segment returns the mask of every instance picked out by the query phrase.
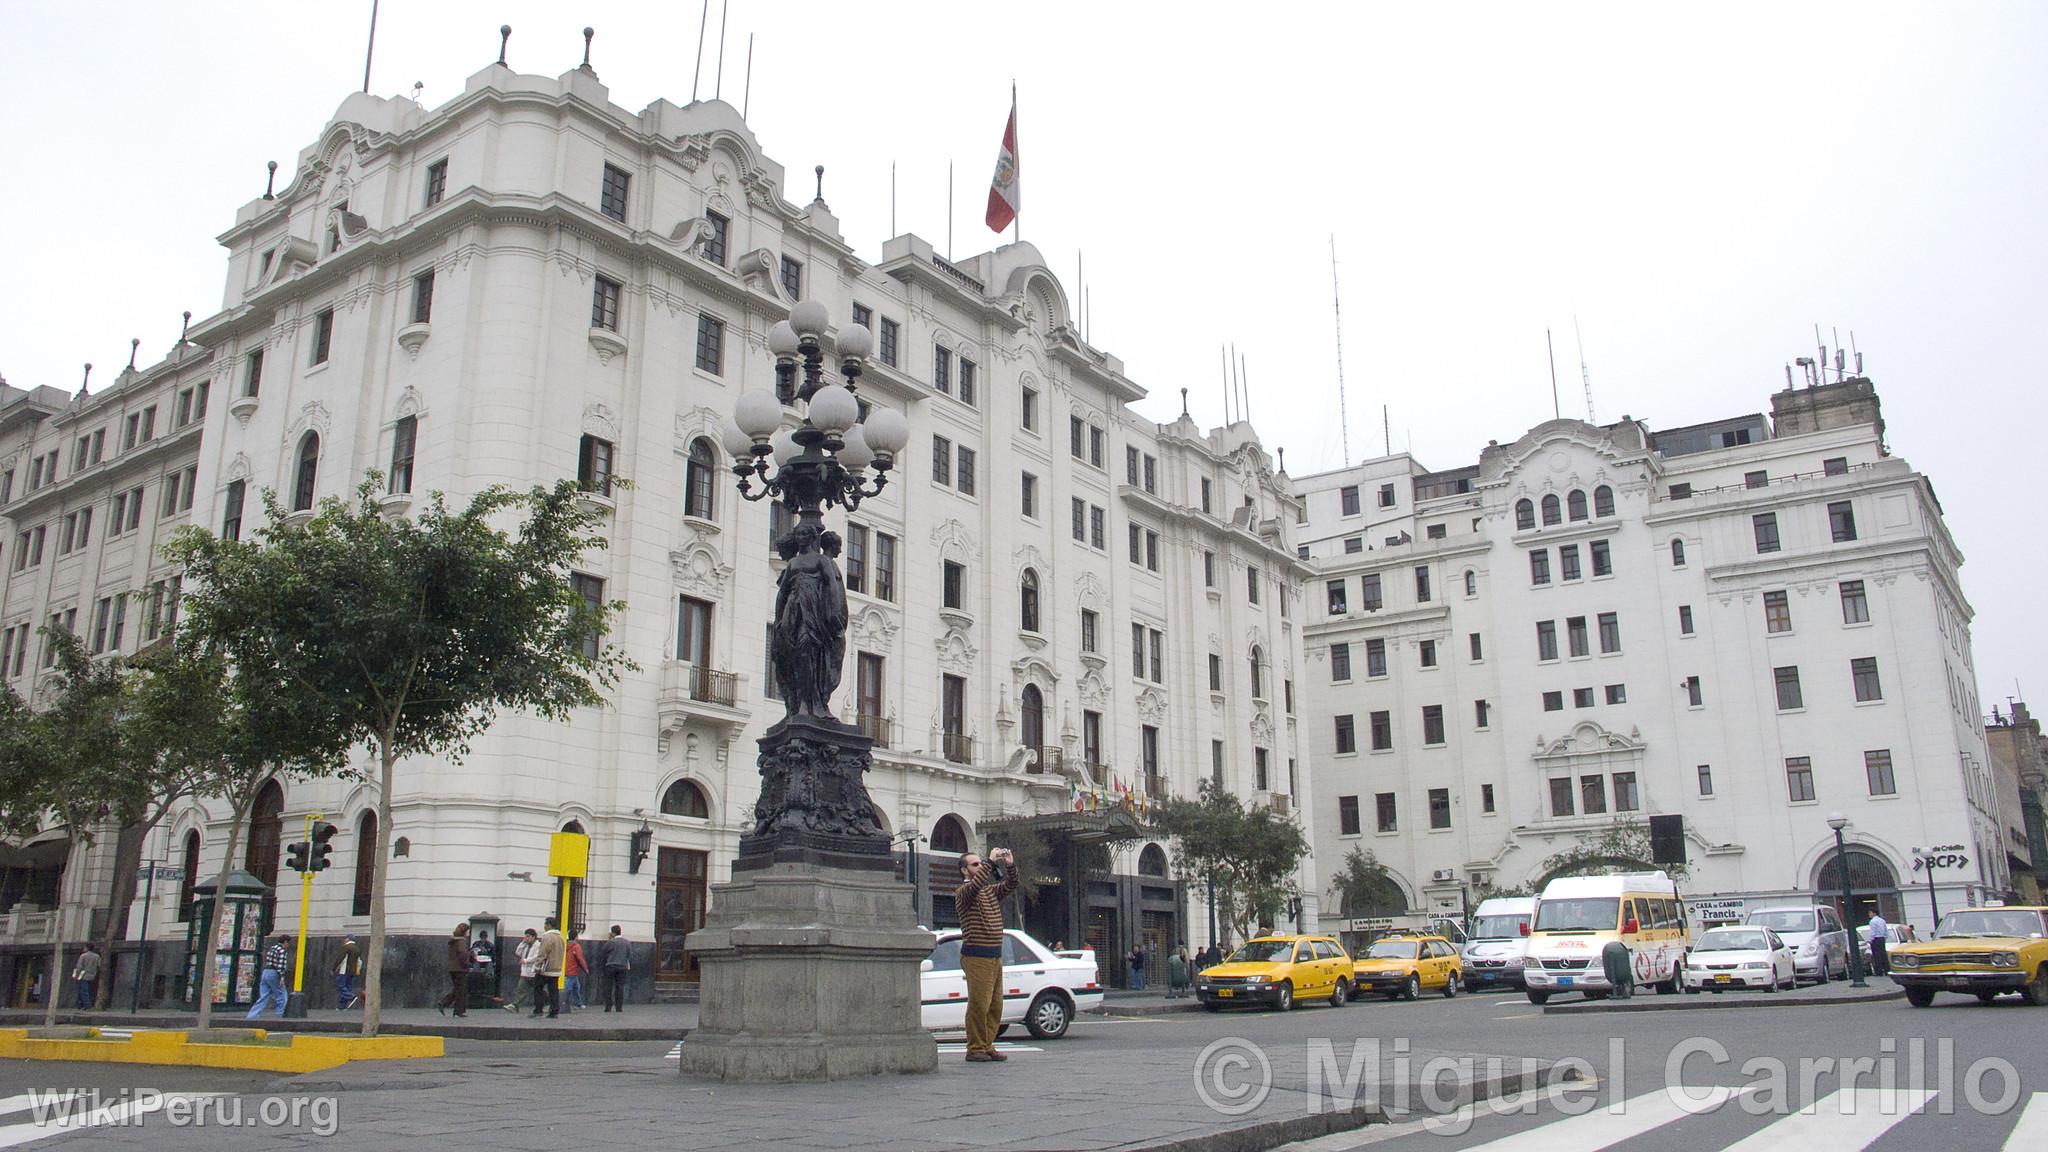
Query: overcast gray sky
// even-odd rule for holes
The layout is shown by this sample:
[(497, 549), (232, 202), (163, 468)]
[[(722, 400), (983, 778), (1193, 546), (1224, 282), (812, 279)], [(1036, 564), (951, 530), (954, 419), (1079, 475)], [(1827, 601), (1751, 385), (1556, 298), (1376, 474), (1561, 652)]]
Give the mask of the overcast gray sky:
[[(722, 90), (790, 174), (789, 199), (808, 200), (812, 164), (826, 165), (825, 194), (860, 253), (874, 259), (890, 230), (890, 164), (897, 164), (896, 226), (947, 246), (947, 163), (955, 162), (953, 253), (986, 249), (982, 210), (1013, 77), (1019, 86), (1023, 229), (1070, 288), (1084, 252), (1092, 342), (1119, 355), (1152, 397), (1140, 409), (1169, 420), (1186, 385), (1199, 420), (1221, 421), (1219, 342), (1234, 341), (1249, 362), (1254, 422), (1297, 475), (1341, 464), (1329, 246), (1334, 233), (1341, 266), (1351, 460), (1379, 451), (1385, 404), (1394, 442), (1438, 469), (1458, 466), (1552, 415), (1543, 333), (1554, 330), (1564, 413), (1585, 415), (1573, 321), (1577, 316), (1600, 420), (1632, 414), (1659, 428), (1767, 409), (1788, 361), (1852, 331), (1883, 399), (1892, 449), (1932, 477), (1963, 553), (1985, 707), (2027, 683), (2048, 698), (2039, 610), (2040, 514), (2016, 465), (2041, 453), (2048, 164), (2048, 5), (2026, 3), (1665, 5), (889, 3), (729, 0)], [(215, 238), (263, 184), (266, 159), (289, 166), (361, 78), (370, 0), (4, 3), (0, 1), (0, 221), (4, 221), (0, 370), (12, 385), (77, 387), (83, 361), (108, 382), (138, 335), (150, 361), (176, 340), (180, 311), (218, 308), (225, 268)], [(690, 99), (701, 8), (692, 2), (382, 0), (371, 89), (440, 105), (497, 55), (499, 24), (512, 24), (511, 65), (551, 76), (578, 64), (583, 24), (597, 28), (593, 64), (622, 107)], [(713, 0), (699, 93), (714, 94), (720, 7)], [(747, 34), (757, 34), (748, 92)]]

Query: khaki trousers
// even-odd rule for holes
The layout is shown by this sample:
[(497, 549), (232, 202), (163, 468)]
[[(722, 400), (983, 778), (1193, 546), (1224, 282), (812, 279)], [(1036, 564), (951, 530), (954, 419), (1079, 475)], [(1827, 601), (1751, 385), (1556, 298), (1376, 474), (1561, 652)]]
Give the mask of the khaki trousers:
[(966, 1020), (967, 1048), (969, 1052), (993, 1050), (1002, 1011), (1002, 962), (1000, 957), (961, 957), (961, 963), (968, 987)]

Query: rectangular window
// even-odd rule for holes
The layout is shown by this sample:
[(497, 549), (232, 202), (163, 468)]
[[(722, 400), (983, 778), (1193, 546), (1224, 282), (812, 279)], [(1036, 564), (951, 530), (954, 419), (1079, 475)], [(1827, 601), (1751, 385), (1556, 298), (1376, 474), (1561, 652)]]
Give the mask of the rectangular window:
[(956, 490), (962, 494), (972, 496), (976, 490), (976, 451), (961, 445), (957, 450)]
[(791, 301), (802, 300), (803, 263), (784, 254), (780, 259), (780, 277), (782, 285)]
[(1096, 653), (1098, 649), (1098, 615), (1095, 610), (1083, 608), (1080, 614), (1080, 643), (1082, 653)]
[(618, 330), (621, 283), (598, 275), (594, 280), (591, 326), (595, 329), (614, 331)]
[(1610, 545), (1607, 540), (1596, 540), (1589, 544), (1592, 574), (1595, 578), (1611, 576), (1613, 572)]
[(1163, 683), (1163, 633), (1157, 630), (1149, 630), (1150, 678), (1154, 683)]
[(1160, 567), (1160, 535), (1154, 531), (1146, 530), (1145, 535), (1145, 546), (1146, 566), (1150, 571), (1157, 572)]
[(1581, 811), (1588, 816), (1607, 812), (1607, 797), (1605, 777), (1598, 775), (1587, 775), (1580, 778), (1580, 801)]
[(245, 360), (244, 396), (255, 397), (259, 396), (263, 370), (264, 350), (259, 348), (249, 353)]
[(1564, 707), (1562, 691), (1547, 691), (1542, 694), (1542, 707), (1545, 712), (1561, 711)]
[(952, 390), (952, 354), (950, 349), (940, 346), (935, 346), (933, 360), (933, 387), (937, 392), (950, 395)]
[(1349, 713), (1335, 716), (1335, 749), (1338, 754), (1351, 754), (1357, 752), (1354, 719)]
[(1219, 693), (1223, 691), (1222, 676), (1222, 656), (1211, 652), (1208, 656), (1208, 672), (1209, 690), (1213, 693)]
[(1703, 683), (1700, 677), (1696, 675), (1688, 676), (1684, 684), (1689, 707), (1703, 707)]
[(1330, 648), (1331, 673), (1333, 682), (1343, 682), (1351, 679), (1350, 647), (1348, 643), (1333, 643)]
[(1371, 741), (1371, 748), (1375, 751), (1384, 751), (1392, 749), (1391, 722), (1391, 715), (1389, 711), (1374, 711), (1369, 714), (1369, 726)]
[(846, 589), (851, 592), (866, 593), (870, 530), (865, 526), (849, 522), (844, 543), (844, 563), (843, 568)]
[(1539, 621), (1536, 625), (1539, 661), (1553, 661), (1559, 659), (1555, 621)]
[(966, 681), (962, 676), (942, 675), (941, 722), (947, 760), (964, 763), (971, 760), (971, 747), (965, 742), (966, 720)]
[(1102, 745), (1102, 716), (1100, 712), (1084, 710), (1083, 714), (1082, 737), (1084, 760), (1089, 766), (1100, 766), (1104, 763)]
[(964, 566), (951, 561), (944, 561), (942, 571), (942, 603), (944, 607), (957, 610), (963, 609), (964, 601)]
[(881, 734), (882, 722), (887, 716), (885, 699), (886, 665), (884, 656), (866, 652), (858, 652), (857, 660), (856, 704), (861, 726), (871, 734)]
[(1266, 748), (1254, 748), (1255, 788), (1259, 791), (1266, 791), (1270, 790), (1269, 767), (1269, 754)]
[(952, 480), (952, 442), (946, 438), (935, 435), (932, 439), (931, 459), (932, 463), (932, 479), (934, 483), (950, 487)]
[(1026, 386), (1020, 389), (1020, 424), (1026, 431), (1036, 431), (1038, 414), (1038, 393), (1036, 389)]
[(1776, 513), (1763, 513), (1752, 516), (1754, 538), (1756, 551), (1760, 554), (1776, 552), (1780, 550), (1780, 541)]
[(1573, 657), (1581, 657), (1589, 655), (1589, 638), (1586, 617), (1571, 617), (1566, 620), (1569, 654)]
[(1020, 511), (1023, 516), (1033, 519), (1037, 519), (1037, 478), (1031, 473), (1022, 473), (1020, 481)]
[(590, 435), (584, 435), (580, 440), (578, 471), (578, 482), (583, 491), (610, 496), (614, 462), (614, 445), (609, 441)]
[(897, 540), (894, 536), (877, 532), (875, 538), (874, 595), (879, 600), (893, 602), (896, 567)]
[(417, 417), (409, 415), (398, 420), (394, 427), (393, 444), (388, 481), (388, 491), (392, 494), (404, 494), (412, 491), (417, 428)]
[(1619, 772), (1614, 774), (1612, 782), (1612, 789), (1614, 808), (1616, 812), (1632, 812), (1640, 810), (1640, 799), (1636, 772)]
[(626, 207), (630, 176), (623, 170), (611, 164), (605, 164), (602, 173), (600, 208), (602, 214), (615, 220), (624, 221), (626, 217)]
[(1420, 666), (1424, 668), (1437, 667), (1437, 661), (1436, 640), (1421, 640), (1418, 645), (1419, 650)]
[(1148, 454), (1143, 457), (1143, 479), (1142, 486), (1147, 493), (1156, 493), (1156, 479), (1157, 463), (1156, 458)]
[(1863, 581), (1842, 581), (1839, 586), (1844, 624), (1855, 624), (1868, 622), (1870, 618)]
[(1083, 459), (1085, 455), (1084, 441), (1086, 428), (1084, 421), (1078, 416), (1070, 416), (1070, 455), (1076, 459)]
[(1864, 755), (1869, 793), (1874, 796), (1897, 794), (1896, 783), (1891, 752), (1887, 749), (1866, 751)]
[[(604, 580), (584, 573), (571, 573), (571, 588), (580, 596), (592, 611), (601, 611), (604, 604)], [(579, 643), (582, 655), (587, 659), (598, 659), (602, 634), (594, 627), (582, 636)]]
[(851, 313), (852, 323), (868, 328), (873, 332), (875, 328), (874, 318), (872, 309), (861, 303), (855, 302), (852, 306)]
[[(1564, 545), (1559, 548), (1559, 579), (1566, 581), (1575, 581), (1582, 578), (1578, 545)], [(1534, 557), (1545, 556), (1544, 552), (1540, 550), (1532, 554), (1532, 581), (1534, 576)], [(1536, 583), (1543, 583), (1548, 581), (1547, 571), (1544, 578)]]
[(1834, 457), (1823, 459), (1823, 471), (1825, 476), (1835, 476), (1846, 475), (1849, 469), (1847, 457)]
[(1367, 640), (1366, 644), (1368, 677), (1383, 677), (1387, 675), (1387, 659), (1386, 640), (1376, 638)]
[(877, 334), (878, 356), (883, 364), (892, 368), (897, 366), (900, 326), (895, 320), (881, 317)]
[[(1329, 615), (1343, 615), (1348, 612), (1347, 595), (1347, 582), (1341, 579), (1326, 581), (1327, 611)], [(1213, 586), (1213, 580), (1208, 582)]]
[(162, 502), (160, 517), (167, 518), (177, 513), (179, 501), (179, 490), (181, 486), (181, 474), (173, 472), (166, 477), (161, 496)]
[[(710, 234), (705, 240), (702, 246), (703, 257), (710, 262), (722, 267), (726, 265), (729, 228), (729, 219), (714, 211), (706, 211), (705, 218), (710, 227)], [(894, 366), (893, 359), (886, 362)]]
[(1617, 613), (1600, 613), (1597, 618), (1597, 625), (1599, 632), (1601, 653), (1606, 654), (1618, 653), (1622, 650), (1620, 638)]
[(1394, 507), (1396, 502), (1395, 485), (1391, 483), (1380, 484), (1378, 495), (1378, 503), (1380, 508), (1387, 508)]
[(1798, 666), (1782, 666), (1774, 669), (1774, 679), (1778, 711), (1800, 710), (1803, 706), (1803, 697)]
[(1369, 573), (1362, 577), (1362, 607), (1367, 611), (1378, 611), (1383, 605), (1380, 573)]
[(1127, 545), (1128, 559), (1131, 564), (1136, 565), (1142, 563), (1142, 527), (1134, 522), (1127, 524)]
[(977, 367), (974, 362), (963, 356), (958, 359), (958, 397), (965, 405), (974, 406), (977, 402)]
[(1793, 802), (1804, 802), (1816, 800), (1816, 794), (1813, 774), (1809, 757), (1792, 757), (1785, 760), (1789, 800)]
[(1792, 625), (1788, 594), (1783, 590), (1765, 592), (1763, 601), (1767, 633), (1780, 633), (1792, 631)]
[(1882, 700), (1882, 693), (1877, 662), (1875, 658), (1852, 658), (1852, 678), (1856, 700), (1861, 703)]
[(1680, 635), (1694, 635), (1694, 625), (1692, 609), (1690, 605), (1679, 605), (1678, 611)]
[(1563, 817), (1575, 815), (1575, 803), (1572, 778), (1568, 777), (1552, 778), (1549, 782), (1551, 809), (1553, 817)]
[(1070, 499), (1071, 532), (1074, 540), (1086, 543), (1086, 502), (1077, 497)]
[(1474, 701), (1475, 728), (1486, 729), (1490, 724), (1490, 705), (1488, 701), (1482, 699)]
[(1145, 628), (1142, 623), (1132, 622), (1131, 629), (1133, 668), (1132, 676), (1142, 680), (1145, 676)]
[(1447, 829), (1451, 827), (1451, 814), (1449, 792), (1448, 788), (1433, 788), (1428, 791), (1429, 820), (1431, 829)]
[(1529, 552), (1529, 560), (1532, 585), (1548, 585), (1551, 581), (1548, 549), (1536, 549)]
[(1847, 501), (1829, 503), (1828, 512), (1833, 542), (1849, 542), (1857, 539), (1857, 534), (1852, 502)]
[(1361, 554), (1364, 550), (1363, 538), (1358, 536), (1344, 538), (1343, 546), (1344, 553), (1348, 555)]
[(107, 632), (110, 620), (112, 602), (110, 598), (102, 598), (95, 603), (91, 640), (89, 646), (89, 652), (94, 655), (98, 655), (106, 651)]
[(1204, 550), (1203, 555), (1203, 575), (1205, 588), (1212, 588), (1216, 587), (1217, 556), (1213, 551)]
[(1573, 689), (1573, 708), (1585, 708), (1592, 707), (1595, 702), (1595, 693), (1591, 687), (1582, 687)]
[(1134, 446), (1126, 446), (1126, 483), (1134, 488), (1140, 484), (1140, 453), (1138, 448)]
[(1338, 797), (1340, 835), (1352, 836), (1361, 834), (1358, 796), (1352, 795)]
[(430, 322), (435, 282), (435, 271), (431, 268), (414, 276), (411, 316), (411, 322), (415, 324), (425, 324)]
[(1102, 507), (1090, 505), (1090, 545), (1099, 550), (1106, 550), (1106, 513)]
[(427, 169), (424, 206), (429, 207), (439, 203), (444, 196), (447, 182), (448, 162), (445, 158), (430, 164)]
[(1376, 829), (1382, 833), (1392, 833), (1398, 830), (1396, 794), (1389, 792), (1376, 793)]
[(1445, 743), (1445, 729), (1442, 705), (1423, 706), (1422, 713), (1424, 744), (1428, 746), (1441, 745)]
[(1481, 633), (1468, 633), (1469, 658), (1475, 662), (1483, 660), (1483, 650)]
[(1714, 795), (1712, 772), (1710, 765), (1700, 764), (1696, 768), (1698, 794), (1703, 797), (1710, 797)]
[(1429, 603), (1432, 599), (1431, 569), (1424, 565), (1415, 567), (1414, 572), (1417, 603)]
[(1447, 538), (1447, 526), (1443, 524), (1433, 524), (1426, 527), (1425, 532), (1426, 539), (1433, 540), (1442, 540)]
[(1341, 510), (1342, 515), (1347, 516), (1357, 515), (1361, 512), (1360, 495), (1360, 489), (1356, 486), (1346, 486), (1339, 489)]
[(1253, 566), (1246, 569), (1248, 604), (1257, 605), (1260, 601), (1260, 583), (1259, 570)]
[[(154, 427), (157, 408), (154, 404), (143, 409), (141, 424), (141, 440), (146, 443), (154, 439)], [(53, 483), (56, 478), (56, 453), (52, 452), (49, 457), (48, 480)]]
[(1758, 489), (1766, 487), (1768, 483), (1768, 475), (1766, 471), (1758, 470), (1745, 473), (1745, 487), (1749, 489)]
[(721, 375), (725, 326), (722, 320), (709, 315), (700, 314), (698, 321), (695, 364), (698, 369), (713, 375)]
[(1200, 502), (1201, 511), (1206, 514), (1212, 513), (1212, 498), (1213, 486), (1210, 478), (1204, 477), (1199, 480)]
[[(334, 320), (334, 312), (332, 308), (320, 310), (316, 316), (312, 352), (310, 363), (315, 366), (328, 362), (331, 350)], [(141, 439), (147, 441), (150, 437), (146, 432)]]
[(1495, 812), (1494, 785), (1484, 783), (1481, 788), (1482, 812), (1488, 814)]
[(1626, 690), (1625, 685), (1619, 684), (1606, 685), (1604, 690), (1605, 702), (1609, 705), (1619, 705), (1626, 702)]

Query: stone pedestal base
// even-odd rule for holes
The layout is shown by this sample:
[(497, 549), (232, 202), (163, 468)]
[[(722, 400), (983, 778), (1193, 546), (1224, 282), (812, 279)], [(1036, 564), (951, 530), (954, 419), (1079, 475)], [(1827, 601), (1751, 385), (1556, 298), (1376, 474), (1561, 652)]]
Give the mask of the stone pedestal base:
[(795, 863), (773, 863), (736, 873), (732, 883), (716, 886), (706, 927), (691, 934), (689, 943), (701, 966), (700, 1022), (683, 1043), (681, 1071), (735, 1081), (816, 1081), (886, 1073), (925, 1072), (936, 1068), (936, 1044), (920, 1021), (920, 962), (931, 951), (932, 935), (914, 925), (910, 887), (887, 873)]

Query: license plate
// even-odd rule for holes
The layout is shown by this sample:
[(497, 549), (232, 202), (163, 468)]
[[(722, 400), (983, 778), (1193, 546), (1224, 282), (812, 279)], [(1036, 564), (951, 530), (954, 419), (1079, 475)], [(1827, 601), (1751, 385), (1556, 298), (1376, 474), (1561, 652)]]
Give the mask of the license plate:
[(1713, 977), (1717, 983), (1731, 983), (1733, 976), (1726, 974), (1720, 974)]
[(1946, 980), (1946, 985), (1951, 988), (1959, 989), (1968, 988), (1970, 985), (1970, 981), (1964, 978), (1954, 977)]
[(1565, 987), (1573, 986), (1574, 981), (1574, 977), (1558, 977), (1558, 985)]
[(1217, 989), (1217, 995), (1221, 998), (1229, 998), (1234, 995), (1234, 991), (1230, 989)]

